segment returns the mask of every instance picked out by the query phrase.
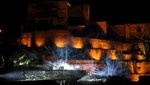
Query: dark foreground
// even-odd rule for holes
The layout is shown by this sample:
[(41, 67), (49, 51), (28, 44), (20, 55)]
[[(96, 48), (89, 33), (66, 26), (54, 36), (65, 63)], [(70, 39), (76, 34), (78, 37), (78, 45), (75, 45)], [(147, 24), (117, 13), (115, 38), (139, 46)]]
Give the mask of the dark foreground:
[(106, 82), (97, 81), (99, 82), (87, 82), (89, 81), (83, 82), (77, 82), (77, 80), (46, 80), (32, 81), (9, 81), (1, 79), (0, 84), (1, 85), (42, 85), (46, 84), (51, 85), (150, 85), (150, 77), (148, 76), (143, 76), (142, 78), (141, 76), (139, 82), (132, 82), (126, 79), (117, 77), (113, 77), (109, 78)]

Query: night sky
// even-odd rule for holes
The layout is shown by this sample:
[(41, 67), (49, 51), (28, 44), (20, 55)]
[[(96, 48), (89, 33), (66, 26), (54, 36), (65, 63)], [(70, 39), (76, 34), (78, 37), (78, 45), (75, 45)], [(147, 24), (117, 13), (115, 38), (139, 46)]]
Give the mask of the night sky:
[(24, 12), (25, 14), (24, 9), (24, 4), (23, 6), (21, 0), (15, 0), (19, 2), (18, 3), (14, 2), (12, 1), (14, 0), (1, 0), (0, 3), (0, 25), (2, 29), (3, 27), (3, 34), (5, 38), (6, 39), (10, 39), (10, 37), (14, 37), (19, 36), (20, 28), (20, 23), (21, 25), (24, 21)]

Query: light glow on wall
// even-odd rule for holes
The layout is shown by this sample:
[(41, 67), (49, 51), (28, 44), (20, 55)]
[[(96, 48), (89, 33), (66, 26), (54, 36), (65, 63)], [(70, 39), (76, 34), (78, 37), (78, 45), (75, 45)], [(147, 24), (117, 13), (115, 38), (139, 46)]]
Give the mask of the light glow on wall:
[(96, 60), (100, 60), (103, 53), (103, 51), (99, 49), (88, 49), (88, 55), (92, 58)]
[(2, 31), (2, 29), (0, 29), (0, 34)]
[(57, 33), (54, 37), (54, 42), (56, 46), (56, 47), (61, 48), (65, 47), (67, 45), (68, 41), (68, 40), (66, 35), (62, 33)]
[(112, 60), (117, 60), (118, 59), (116, 54), (116, 50), (108, 50), (107, 52), (107, 56)]
[(85, 40), (83, 39), (85, 38), (77, 37), (72, 37), (71, 40), (71, 45), (73, 48), (77, 48), (78, 49), (83, 48)]
[(31, 47), (31, 41), (32, 37), (31, 33), (22, 33), (20, 40), (20, 44), (28, 47)]
[(38, 35), (38, 32), (35, 36), (35, 43), (37, 47), (40, 47), (44, 45), (46, 41), (46, 39), (44, 33), (39, 33)]
[(149, 67), (149, 63), (143, 62), (138, 62), (136, 63), (137, 69), (137, 73), (142, 74), (146, 73), (147, 71), (148, 73)]
[(37, 47), (40, 47), (44, 45), (45, 43), (45, 39), (41, 38), (37, 38), (35, 41)]
[(92, 47), (95, 48), (109, 49), (111, 48), (111, 42), (110, 42), (107, 40), (94, 39), (90, 39), (89, 41)]
[(137, 74), (131, 74), (133, 75), (129, 75), (128, 78), (133, 82), (138, 82), (139, 80), (139, 75)]
[(145, 60), (145, 56), (143, 55), (137, 54), (136, 56), (137, 60)]
[(131, 54), (123, 54), (123, 59), (126, 60), (130, 60), (132, 56)]
[(89, 41), (93, 49), (94, 48), (100, 48), (103, 47), (99, 44), (100, 42), (100, 40), (98, 39), (90, 39)]

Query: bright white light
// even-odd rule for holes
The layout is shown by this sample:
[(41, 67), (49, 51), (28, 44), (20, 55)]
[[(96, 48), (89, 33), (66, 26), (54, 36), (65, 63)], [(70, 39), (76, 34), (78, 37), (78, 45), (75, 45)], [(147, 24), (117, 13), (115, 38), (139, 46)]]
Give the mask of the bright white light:
[(96, 67), (92, 68), (91, 73), (92, 74), (102, 76), (117, 76), (128, 75), (129, 74), (129, 70), (126, 68), (125, 67), (122, 62), (117, 61), (113, 61), (108, 58), (106, 58), (104, 63), (105, 67), (101, 70), (97, 69)]
[(71, 5), (68, 1), (67, 5), (70, 7), (71, 7)]
[(0, 29), (0, 34), (2, 31), (2, 29)]
[(96, 76), (89, 73), (90, 74), (88, 74), (84, 76), (80, 79), (79, 78), (78, 82), (87, 82), (85, 81), (90, 82), (100, 82), (98, 81), (106, 82), (106, 79), (108, 78), (104, 77), (96, 77)]
[(80, 70), (80, 66), (78, 65), (72, 65), (67, 63), (66, 61), (62, 60), (58, 60), (58, 61), (53, 63), (49, 61), (48, 63), (52, 65), (53, 65), (53, 70), (64, 70), (62, 69), (67, 70)]

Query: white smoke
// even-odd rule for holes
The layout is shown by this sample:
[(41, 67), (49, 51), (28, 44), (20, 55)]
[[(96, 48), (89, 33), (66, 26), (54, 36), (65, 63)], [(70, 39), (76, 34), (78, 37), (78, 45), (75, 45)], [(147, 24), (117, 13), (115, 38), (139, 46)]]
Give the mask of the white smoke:
[(80, 70), (81, 69), (79, 65), (73, 64), (69, 64), (64, 60), (59, 60), (55, 62), (48, 61), (48, 65), (49, 64), (53, 66), (53, 70)]
[(129, 74), (129, 70), (127, 69), (123, 63), (124, 62), (119, 61), (115, 60), (117, 61), (110, 60), (109, 58), (106, 58), (104, 61), (104, 65), (105, 65), (103, 69), (101, 70), (100, 70), (95, 67), (92, 68), (91, 73), (95, 75), (104, 76), (124, 76)]

